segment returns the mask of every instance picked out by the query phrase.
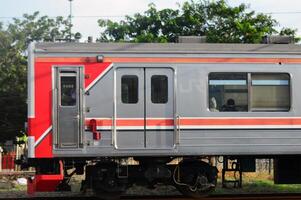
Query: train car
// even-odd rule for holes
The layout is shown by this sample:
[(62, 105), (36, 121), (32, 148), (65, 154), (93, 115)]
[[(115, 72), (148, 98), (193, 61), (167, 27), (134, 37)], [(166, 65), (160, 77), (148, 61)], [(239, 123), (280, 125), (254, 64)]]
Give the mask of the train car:
[[(155, 44), (111, 43), (31, 43), (28, 50), (28, 163), (36, 168), (35, 178), (29, 179), (28, 192), (63, 190), (70, 189), (68, 182), (73, 173), (85, 174), (85, 179), (82, 184), (82, 191), (91, 190), (98, 194), (109, 193), (120, 194), (133, 184), (147, 185), (151, 187), (158, 183), (176, 186), (183, 194), (198, 197), (216, 188), (217, 168), (203, 159), (211, 156), (254, 157), (271, 157), (279, 159), (284, 156), (294, 156), (286, 160), (301, 162), (297, 158), (301, 153), (301, 96), (298, 88), (301, 81), (301, 46), (291, 44), (200, 44), (178, 43)], [(280, 176), (283, 168), (283, 162), (277, 167)], [(75, 169), (72, 173), (68, 173), (67, 169)], [(134, 164), (129, 163), (129, 159), (134, 160)]]

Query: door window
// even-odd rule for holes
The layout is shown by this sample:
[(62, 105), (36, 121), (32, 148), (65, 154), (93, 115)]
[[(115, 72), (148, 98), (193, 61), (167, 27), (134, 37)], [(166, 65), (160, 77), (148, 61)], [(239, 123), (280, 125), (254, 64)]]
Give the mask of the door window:
[(138, 77), (135, 75), (124, 75), (123, 77), (122, 75), (121, 82), (122, 87), (121, 91), (122, 103), (129, 104), (134, 104), (138, 102)]
[(158, 103), (164, 104), (168, 102), (168, 77), (164, 75), (153, 75), (151, 78), (151, 99), (152, 103)]
[(61, 79), (61, 106), (75, 106), (76, 104), (76, 77), (74, 76), (62, 76)]

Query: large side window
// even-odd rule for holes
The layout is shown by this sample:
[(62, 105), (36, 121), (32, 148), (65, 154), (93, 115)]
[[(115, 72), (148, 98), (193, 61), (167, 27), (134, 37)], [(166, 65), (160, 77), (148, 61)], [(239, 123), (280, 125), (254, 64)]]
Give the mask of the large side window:
[(122, 87), (121, 91), (122, 103), (129, 104), (134, 104), (138, 102), (138, 77), (135, 75), (124, 75), (123, 77), (122, 75), (121, 81)]
[(244, 111), (248, 111), (248, 92), (247, 77), (247, 73), (209, 73), (209, 107), (210, 111), (215, 112), (227, 112)]
[(251, 106), (250, 107), (251, 111), (288, 111), (290, 108), (290, 75), (283, 73), (271, 74), (259, 73), (252, 73), (251, 78), (251, 98), (250, 102)]
[(168, 77), (164, 75), (153, 75), (151, 78), (151, 99), (152, 103), (167, 103), (168, 99)]

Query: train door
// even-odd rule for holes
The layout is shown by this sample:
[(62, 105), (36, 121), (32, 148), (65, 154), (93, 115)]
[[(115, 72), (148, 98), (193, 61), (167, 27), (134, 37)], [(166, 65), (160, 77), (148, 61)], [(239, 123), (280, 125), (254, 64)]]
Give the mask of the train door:
[(166, 68), (118, 68), (116, 71), (116, 84), (115, 95), (116, 99), (115, 116), (115, 132), (116, 148), (123, 149), (169, 149), (174, 147), (174, 128), (173, 124), (174, 118), (174, 83), (173, 70)]
[(174, 74), (172, 69), (166, 68), (146, 68), (145, 71), (145, 100), (146, 134), (146, 148), (173, 148), (174, 144), (174, 84)]
[(82, 144), (82, 136), (83, 122), (82, 118), (83, 96), (83, 90), (82, 69), (79, 67), (56, 67), (55, 70), (54, 98), (53, 99), (54, 111), (53, 128), (55, 137), (54, 138), (54, 144), (59, 148), (79, 148)]
[(116, 70), (116, 86), (115, 90), (116, 104), (115, 127), (116, 141), (116, 148), (135, 149), (141, 149), (145, 147), (144, 142), (145, 144), (144, 127), (145, 129), (144, 114), (144, 68), (120, 68)]

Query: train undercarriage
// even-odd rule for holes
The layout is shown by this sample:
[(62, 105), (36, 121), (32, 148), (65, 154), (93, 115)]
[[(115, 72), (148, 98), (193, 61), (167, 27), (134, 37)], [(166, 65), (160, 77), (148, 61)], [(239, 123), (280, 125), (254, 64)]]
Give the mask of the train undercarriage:
[[(114, 158), (110, 157), (94, 158), (66, 158), (44, 159), (28, 159), (27, 166), (33, 166), (36, 172), (35, 176), (28, 179), (28, 193), (33, 194), (37, 192), (71, 191), (70, 180), (73, 175), (81, 175), (81, 191), (85, 194), (99, 196), (103, 198), (115, 198), (123, 194), (133, 186), (142, 186), (153, 190), (158, 185), (165, 185), (174, 186), (179, 192), (188, 197), (199, 198), (207, 195), (214, 190), (217, 184), (217, 175), (218, 177), (217, 163), (222, 163), (221, 173), (222, 188), (230, 186), (236, 187), (242, 187), (242, 172), (256, 172), (256, 159), (268, 159), (273, 160), (274, 184), (301, 184), (301, 175), (300, 171), (301, 165), (301, 155), (278, 155), (276, 156), (231, 156), (209, 157), (141, 157), (132, 157)], [(234, 172), (234, 178), (237, 178), (237, 171), (239, 175), (239, 179), (234, 179), (227, 180), (224, 175), (228, 172)]]
[[(35, 166), (37, 174), (35, 180), (40, 176), (47, 176), (39, 180), (53, 180), (53, 175), (64, 174), (64, 176), (58, 176), (62, 180), (56, 181), (56, 187), (51, 187), (57, 191), (66, 191), (71, 190), (69, 183), (71, 176), (75, 174), (84, 175), (84, 179), (81, 185), (81, 191), (85, 193), (93, 194), (97, 196), (107, 197), (119, 195), (123, 194), (127, 189), (134, 185), (143, 186), (154, 189), (157, 184), (174, 186), (184, 195), (192, 197), (198, 197), (206, 195), (216, 187), (218, 169), (209, 163), (197, 157), (179, 158), (170, 158), (136, 157), (129, 160), (128, 158), (105, 158), (90, 160), (89, 161), (83, 160), (66, 159), (64, 160), (45, 159), (32, 161), (31, 165)], [(36, 188), (43, 185), (43, 181), (35, 183), (33, 191), (43, 191), (43, 188)], [(48, 187), (44, 190), (50, 190), (49, 185), (55, 185), (54, 181), (48, 184)]]

